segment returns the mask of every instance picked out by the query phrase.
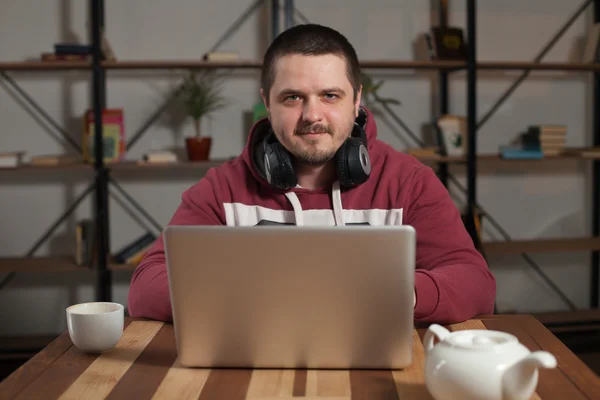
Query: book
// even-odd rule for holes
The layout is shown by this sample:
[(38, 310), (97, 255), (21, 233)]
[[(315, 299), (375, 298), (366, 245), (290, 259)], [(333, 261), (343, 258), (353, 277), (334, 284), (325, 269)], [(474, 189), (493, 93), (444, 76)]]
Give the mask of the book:
[[(102, 114), (103, 122), (103, 146), (104, 162), (117, 162), (122, 160), (125, 155), (125, 139), (123, 109), (105, 109)], [(85, 114), (84, 119), (83, 142), (83, 158), (84, 162), (94, 162), (95, 158), (95, 139), (94, 135), (95, 129), (94, 110), (88, 110)]]
[(54, 48), (55, 54), (81, 54), (86, 55), (91, 53), (91, 46), (74, 43), (55, 43)]
[(89, 61), (91, 57), (87, 54), (64, 54), (46, 53), (42, 53), (40, 59), (44, 62), (53, 62), (76, 61)]
[(93, 266), (95, 255), (98, 247), (97, 244), (96, 222), (92, 219), (83, 219), (76, 224), (75, 231), (75, 258), (77, 265), (84, 266)]
[(113, 260), (118, 263), (126, 264), (128, 260), (129, 260), (142, 250), (153, 244), (157, 237), (152, 233), (149, 232), (139, 237), (131, 243), (125, 246), (121, 249), (113, 256)]
[(0, 153), (0, 168), (15, 168), (21, 165), (24, 152), (8, 152), (4, 153)]
[(431, 27), (431, 45), (434, 53), (437, 60), (457, 60), (462, 61), (467, 59), (467, 50), (465, 40), (463, 36), (463, 29), (456, 27)]
[(30, 161), (30, 165), (41, 166), (52, 166), (61, 165), (74, 164), (82, 161), (81, 156), (61, 155), (56, 156), (52, 155), (41, 155), (32, 157)]
[(146, 163), (173, 163), (178, 161), (177, 156), (173, 151), (151, 151), (145, 154), (142, 159)]
[(599, 60), (598, 53), (600, 41), (600, 23), (594, 23), (589, 29), (587, 34), (586, 39), (582, 60), (583, 63), (595, 63)]
[(223, 62), (230, 61), (236, 61), (240, 58), (239, 57), (238, 53), (232, 52), (220, 52), (217, 51), (213, 52), (208, 52), (203, 55), (203, 60), (206, 61), (219, 61)]
[(525, 149), (519, 146), (513, 146), (510, 145), (506, 146), (500, 146), (500, 156), (504, 159), (511, 159), (532, 160), (543, 159), (544, 154), (541, 150), (537, 149)]

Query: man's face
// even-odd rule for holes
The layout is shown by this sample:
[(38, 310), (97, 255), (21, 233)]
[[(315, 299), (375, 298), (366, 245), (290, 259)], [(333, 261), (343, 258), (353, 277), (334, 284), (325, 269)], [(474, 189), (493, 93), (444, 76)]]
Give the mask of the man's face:
[(360, 103), (360, 90), (355, 101), (352, 86), (347, 76), (345, 60), (333, 54), (314, 56), (291, 54), (277, 59), (275, 70), (275, 79), (270, 91), (269, 102), (266, 101), (265, 93), (260, 92), (269, 114), (274, 133), (285, 148), (301, 162), (312, 165), (321, 165), (332, 159), (340, 146), (350, 136)]

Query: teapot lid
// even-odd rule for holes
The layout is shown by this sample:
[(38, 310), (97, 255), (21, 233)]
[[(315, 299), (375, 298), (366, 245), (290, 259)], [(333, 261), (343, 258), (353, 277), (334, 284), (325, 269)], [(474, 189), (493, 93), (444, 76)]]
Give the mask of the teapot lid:
[(496, 348), (496, 347), (519, 342), (518, 340), (514, 335), (500, 331), (486, 330), (463, 330), (459, 331), (455, 331), (444, 340), (450, 345), (456, 348), (478, 350), (490, 350)]

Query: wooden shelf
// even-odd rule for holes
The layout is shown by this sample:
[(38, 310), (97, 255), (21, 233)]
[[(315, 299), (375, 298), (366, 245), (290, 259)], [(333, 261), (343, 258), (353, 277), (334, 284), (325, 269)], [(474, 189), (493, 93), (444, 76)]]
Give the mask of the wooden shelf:
[[(201, 169), (205, 168), (216, 167), (236, 157), (226, 159), (218, 159), (197, 162), (181, 161), (173, 163), (148, 163), (140, 161), (127, 161), (104, 164), (113, 171), (140, 170), (192, 169), (196, 168)], [(566, 152), (568, 153), (557, 155), (550, 155), (540, 159), (504, 159), (498, 154), (481, 154), (477, 156), (477, 163), (539, 163), (552, 161), (571, 160), (600, 160), (600, 152), (596, 155), (578, 154), (574, 152)], [(73, 163), (69, 164), (49, 165), (30, 165), (26, 164), (15, 168), (0, 168), (0, 172), (9, 172), (46, 171), (70, 169), (89, 170), (93, 170), (93, 165), (88, 163)], [(428, 163), (466, 164), (466, 157), (431, 155), (413, 155), (422, 162)]]
[[(476, 158), (478, 163), (519, 163), (523, 162), (530, 163), (538, 163), (550, 161), (571, 160), (600, 160), (600, 150), (595, 154), (585, 152), (585, 150), (591, 150), (586, 148), (567, 148), (562, 154), (554, 155), (547, 155), (540, 159), (504, 159), (499, 153), (478, 154)], [(466, 163), (466, 156), (452, 156), (430, 155), (416, 155), (414, 156), (423, 162), (458, 164), (462, 164)]]
[(523, 69), (554, 71), (600, 71), (600, 64), (582, 63), (544, 62), (540, 63), (524, 62), (513, 61), (507, 62), (493, 62), (483, 61), (478, 63), (477, 68), (484, 70), (525, 70)]
[[(127, 161), (112, 163), (105, 163), (106, 167), (114, 171), (125, 170), (163, 169), (191, 168), (197, 168), (199, 169), (213, 167), (223, 164), (228, 159), (215, 159), (215, 160), (192, 162), (183, 161), (174, 163), (148, 163), (137, 161)], [(69, 169), (84, 170), (93, 170), (93, 164), (80, 162), (81, 163), (74, 163), (54, 165), (30, 165), (26, 164), (13, 168), (0, 168), (0, 172), (12, 172), (43, 171), (48, 171)]]
[[(147, 61), (140, 60), (138, 61), (127, 61), (105, 62), (102, 65), (107, 69), (181, 69), (204, 68), (225, 68), (248, 69), (260, 69), (263, 61), (245, 60), (226, 62), (191, 60), (177, 60), (167, 61), (163, 60)], [(466, 63), (459, 61), (404, 61), (382, 60), (365, 60), (360, 63), (362, 68), (369, 69), (455, 69), (464, 67)]]
[(600, 251), (600, 238), (588, 237), (590, 238), (561, 238), (549, 239), (527, 240), (518, 240), (502, 242), (501, 241), (483, 242), (483, 248), (486, 256), (512, 254), (531, 253), (566, 252), (589, 251)]
[(103, 62), (102, 65), (108, 70), (122, 70), (133, 69), (137, 70), (150, 69), (200, 69), (223, 68), (246, 69), (260, 69), (262, 62), (251, 60), (244, 60), (225, 62), (194, 60), (133, 60), (129, 61)]
[(31, 61), (26, 61), (22, 62), (0, 62), (0, 71), (41, 71), (64, 70), (87, 70), (91, 69), (90, 63), (86, 61), (75, 61), (63, 62), (55, 61), (51, 62)]
[[(62, 255), (57, 256), (35, 257), (26, 258), (10, 257), (0, 258), (0, 273), (7, 273), (14, 272), (18, 273), (25, 272), (29, 273), (36, 272), (63, 272), (92, 271), (95, 269), (85, 266), (78, 266), (72, 256)], [(136, 266), (129, 265), (109, 263), (109, 269), (114, 271), (123, 270), (133, 270)]]
[(43, 171), (62, 170), (66, 169), (89, 170), (93, 170), (93, 165), (85, 163), (71, 163), (69, 164), (47, 165), (33, 165), (27, 164), (21, 165), (17, 167), (4, 167), (0, 168), (0, 172), (12, 172)]
[(229, 159), (217, 159), (206, 161), (201, 161), (193, 162), (185, 161), (162, 163), (151, 163), (135, 161), (126, 161), (118, 163), (113, 163), (108, 165), (108, 168), (115, 171), (122, 170), (130, 170), (135, 169), (139, 170), (150, 169), (176, 169), (181, 168), (192, 169), (199, 168), (197, 169), (216, 167), (234, 158)]
[[(258, 60), (242, 60), (226, 62), (195, 60), (129, 60), (127, 61), (105, 61), (101, 64), (107, 69), (115, 70), (140, 69), (191, 69), (214, 68), (260, 69), (262, 61)], [(526, 61), (480, 61), (477, 65), (477, 69), (486, 70), (520, 70), (529, 69), (533, 70), (562, 71), (600, 71), (600, 64), (557, 62), (534, 63)], [(466, 68), (466, 62), (460, 61), (422, 61), (400, 60), (362, 60), (360, 63), (362, 68), (369, 69), (398, 69), (453, 70)], [(88, 61), (55, 62), (25, 61), (18, 62), (0, 62), (0, 70), (11, 71), (38, 71), (61, 70), (84, 70), (92, 68)]]

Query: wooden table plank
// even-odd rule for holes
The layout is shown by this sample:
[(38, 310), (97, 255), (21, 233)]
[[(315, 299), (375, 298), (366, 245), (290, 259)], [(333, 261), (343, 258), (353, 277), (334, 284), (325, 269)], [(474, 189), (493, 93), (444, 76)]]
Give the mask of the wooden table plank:
[(252, 375), (252, 369), (213, 369), (210, 374), (199, 396), (199, 400), (225, 399), (232, 400), (245, 400), (246, 395)]
[[(173, 365), (177, 358), (177, 352), (174, 332), (174, 328), (172, 324), (164, 324), (157, 333), (132, 366), (119, 381), (115, 387), (111, 392), (107, 399), (121, 399), (152, 398), (165, 376)], [(139, 384), (144, 381), (144, 385)]]
[(306, 396), (325, 397), (350, 397), (350, 375), (348, 370), (308, 370), (307, 374), (306, 389)]
[(297, 369), (295, 372), (293, 392), (293, 396), (301, 397), (299, 396), (305, 396), (306, 392), (307, 369)]
[[(553, 369), (540, 369), (536, 393), (543, 399), (550, 398), (567, 399), (572, 400), (587, 399), (572, 383), (560, 368)], [(515, 335), (521, 343), (531, 351), (537, 351), (542, 349), (540, 347), (526, 330), (522, 326), (518, 321), (514, 321), (490, 320), (483, 321), (487, 328), (493, 330), (498, 330)], [(557, 352), (551, 352), (556, 357), (558, 356)]]
[(174, 397), (175, 392), (177, 399), (184, 400), (198, 399), (211, 372), (211, 369), (201, 369), (182, 367), (177, 359), (161, 382), (155, 394), (151, 399), (170, 399)]
[(119, 381), (135, 361), (162, 326), (162, 322), (149, 321), (131, 322), (114, 349), (99, 356), (90, 365), (60, 397), (61, 400), (72, 399), (105, 399)]
[(22, 365), (10, 375), (2, 382), (2, 397), (7, 398), (12, 398), (16, 396), (45, 371), (61, 356), (70, 349), (73, 345), (68, 332), (64, 332), (47, 346)]
[(246, 395), (248, 399), (258, 399), (272, 397), (293, 397), (295, 375), (294, 370), (260, 369), (252, 370), (252, 375), (248, 391)]
[(52, 367), (48, 369), (22, 391), (17, 398), (25, 400), (42, 397), (56, 399), (87, 369), (98, 356), (93, 354), (82, 353), (78, 348), (73, 346), (57, 360), (53, 363)]
[(413, 360), (409, 368), (392, 372), (398, 396), (402, 400), (428, 400), (432, 398), (425, 384), (424, 368), (425, 360), (425, 355), (422, 338), (418, 331), (414, 331), (413, 336)]
[(576, 387), (590, 399), (594, 399), (599, 397), (600, 389), (600, 378), (578, 357), (572, 352), (553, 334), (538, 321), (534, 317), (523, 318), (523, 324), (526, 331), (541, 348), (553, 354), (557, 358), (558, 366), (562, 371)]
[(350, 391), (352, 400), (398, 400), (398, 395), (392, 372), (388, 370), (376, 370), (368, 371), (352, 370), (350, 373)]

